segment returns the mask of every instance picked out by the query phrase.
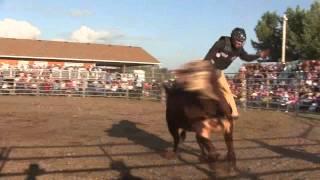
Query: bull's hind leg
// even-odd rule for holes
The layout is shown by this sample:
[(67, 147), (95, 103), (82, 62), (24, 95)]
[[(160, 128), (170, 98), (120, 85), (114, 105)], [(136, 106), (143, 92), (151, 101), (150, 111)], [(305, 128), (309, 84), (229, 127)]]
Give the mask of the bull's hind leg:
[(236, 166), (236, 156), (234, 151), (233, 138), (233, 127), (234, 125), (233, 120), (225, 120), (223, 121), (224, 129), (224, 137), (228, 152), (227, 153), (227, 160), (234, 166)]

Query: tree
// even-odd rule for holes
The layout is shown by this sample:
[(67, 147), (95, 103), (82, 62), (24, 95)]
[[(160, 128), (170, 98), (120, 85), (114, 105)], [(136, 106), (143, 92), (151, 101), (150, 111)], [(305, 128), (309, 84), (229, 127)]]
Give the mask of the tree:
[(306, 14), (303, 25), (304, 25), (304, 32), (302, 36), (304, 43), (302, 50), (304, 51), (305, 57), (307, 59), (319, 59), (320, 57), (320, 7), (320, 2), (316, 2), (312, 4), (310, 9)]
[[(316, 59), (320, 58), (320, 2), (314, 2), (311, 6), (310, 10), (301, 9), (298, 5), (295, 9), (289, 8), (285, 12), (288, 18), (286, 42), (286, 61), (301, 59)], [(252, 41), (251, 42), (254, 48), (259, 51), (268, 47), (271, 51), (271, 59), (278, 62), (281, 56), (282, 38), (282, 26), (283, 22), (282, 17), (278, 15), (274, 12), (265, 12), (256, 25), (255, 30), (257, 36), (258, 42)]]
[[(286, 58), (289, 60), (295, 60), (300, 59), (305, 57), (305, 55), (303, 49), (304, 42), (303, 35), (305, 26), (304, 25), (305, 16), (306, 16), (305, 10), (301, 9), (298, 5), (297, 8), (294, 10), (290, 8), (289, 7), (285, 13), (286, 14), (288, 19), (287, 32), (286, 53)], [(283, 23), (282, 21), (281, 24)]]
[(268, 48), (271, 50), (271, 59), (275, 59), (276, 60), (280, 57), (281, 53), (281, 30), (280, 17), (274, 12), (267, 12), (260, 18), (262, 19), (258, 21), (257, 27), (256, 25), (255, 30), (258, 40), (257, 42), (251, 40), (251, 42), (254, 48), (259, 51)]

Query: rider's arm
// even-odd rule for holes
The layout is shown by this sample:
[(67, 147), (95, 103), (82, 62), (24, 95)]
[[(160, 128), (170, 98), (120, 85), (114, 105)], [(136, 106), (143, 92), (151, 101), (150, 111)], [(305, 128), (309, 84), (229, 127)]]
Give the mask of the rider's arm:
[(249, 62), (253, 61), (261, 57), (259, 56), (261, 55), (248, 54), (242, 47), (240, 54), (240, 55), (239, 57), (243, 60)]

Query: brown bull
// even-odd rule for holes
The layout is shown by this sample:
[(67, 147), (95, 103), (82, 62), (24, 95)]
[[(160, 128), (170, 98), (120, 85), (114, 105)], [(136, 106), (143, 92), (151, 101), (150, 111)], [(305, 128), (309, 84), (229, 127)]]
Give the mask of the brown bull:
[[(192, 131), (196, 133), (196, 138), (203, 156), (209, 160), (216, 161), (219, 155), (216, 150), (211, 141), (210, 138), (212, 132), (223, 132), (228, 152), (227, 153), (227, 159), (235, 165), (236, 161), (233, 144), (233, 120), (228, 120), (223, 112), (219, 108), (218, 99), (205, 97), (203, 94), (198, 91), (192, 91), (186, 90), (185, 85), (179, 82), (174, 82), (170, 84), (165, 84), (164, 86), (166, 93), (166, 118), (169, 131), (174, 140), (173, 152), (177, 154), (178, 145), (180, 141), (185, 139), (186, 131)], [(180, 134), (178, 130), (182, 130)]]

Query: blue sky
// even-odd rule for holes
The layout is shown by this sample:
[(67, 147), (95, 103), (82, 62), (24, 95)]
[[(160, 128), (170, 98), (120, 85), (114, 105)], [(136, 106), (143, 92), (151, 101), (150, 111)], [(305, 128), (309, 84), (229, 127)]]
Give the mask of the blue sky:
[[(162, 62), (162, 67), (175, 68), (190, 60), (203, 58), (206, 53), (215, 41), (222, 35), (229, 35), (231, 30), (237, 26), (245, 28), (249, 39), (256, 39), (254, 29), (258, 21), (264, 12), (269, 11), (274, 11), (281, 15), (289, 6), (294, 8), (298, 5), (303, 8), (308, 9), (313, 0), (221, 0), (128, 0), (80, 0), (76, 1), (68, 0), (0, 0), (0, 36), (16, 36), (24, 38), (31, 38), (51, 40), (72, 40), (82, 42), (87, 41), (101, 43), (140, 46)], [(238, 60), (227, 70), (230, 72), (236, 71), (242, 60)], [(245, 46), (248, 52), (254, 53), (249, 40)], [(8, 34), (8, 30), (13, 32)]]

